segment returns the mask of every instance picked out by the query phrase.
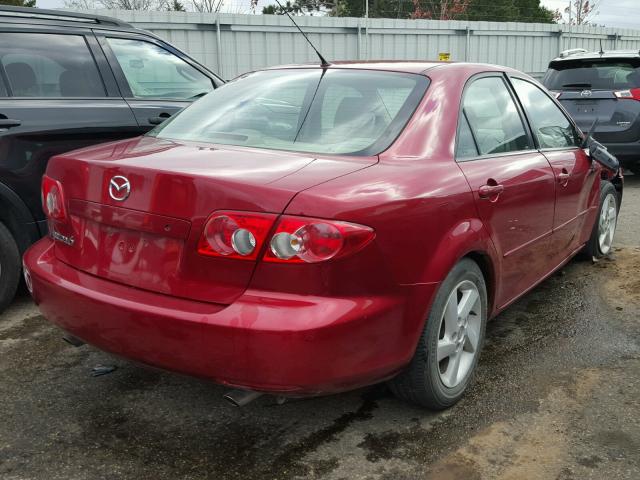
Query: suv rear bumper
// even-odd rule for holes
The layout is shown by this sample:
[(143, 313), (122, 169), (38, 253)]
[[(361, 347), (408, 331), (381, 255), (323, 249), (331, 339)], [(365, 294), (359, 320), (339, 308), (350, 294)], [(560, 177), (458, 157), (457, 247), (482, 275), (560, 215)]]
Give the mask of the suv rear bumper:
[[(136, 289), (86, 274), (63, 263), (54, 256), (52, 239), (44, 238), (33, 246), (24, 257), (25, 268), (31, 277), (33, 297), (46, 318), (78, 338), (103, 350), (142, 363), (190, 375), (207, 378), (231, 386), (292, 395), (311, 395), (351, 389), (389, 378), (410, 361), (421, 326), (407, 321), (406, 296), (340, 298), (305, 296), (248, 290), (234, 303), (227, 306), (186, 300)], [(433, 295), (436, 285), (422, 286), (420, 295)]]

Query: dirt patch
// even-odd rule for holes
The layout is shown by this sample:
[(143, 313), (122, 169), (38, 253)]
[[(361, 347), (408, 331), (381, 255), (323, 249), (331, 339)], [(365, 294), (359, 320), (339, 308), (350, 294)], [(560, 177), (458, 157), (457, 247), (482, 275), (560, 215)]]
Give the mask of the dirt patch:
[(463, 471), (468, 474), (468, 478), (490, 478), (510, 480), (541, 478), (557, 478), (571, 459), (570, 446), (570, 425), (573, 418), (580, 413), (582, 402), (589, 397), (594, 387), (600, 380), (601, 374), (597, 370), (590, 369), (581, 372), (570, 389), (562, 387), (556, 388), (541, 404), (537, 412), (519, 416), (511, 421), (495, 423), (471, 438), (465, 445), (436, 463), (427, 476), (427, 480), (439, 480), (443, 478), (465, 478), (460, 476), (448, 477), (452, 471)]
[(640, 247), (633, 248), (622, 248), (616, 249), (612, 260), (606, 260), (598, 262), (598, 267), (610, 270), (605, 286), (608, 302), (619, 310), (623, 310), (630, 307), (636, 309), (640, 306)]

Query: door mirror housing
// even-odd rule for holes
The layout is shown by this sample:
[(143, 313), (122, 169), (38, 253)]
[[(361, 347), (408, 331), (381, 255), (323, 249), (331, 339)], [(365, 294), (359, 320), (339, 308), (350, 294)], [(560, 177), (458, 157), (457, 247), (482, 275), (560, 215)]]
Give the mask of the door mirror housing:
[(594, 160), (614, 172), (618, 172), (620, 165), (618, 159), (607, 150), (606, 147), (592, 138), (591, 138), (587, 147), (589, 151), (589, 156), (592, 161)]

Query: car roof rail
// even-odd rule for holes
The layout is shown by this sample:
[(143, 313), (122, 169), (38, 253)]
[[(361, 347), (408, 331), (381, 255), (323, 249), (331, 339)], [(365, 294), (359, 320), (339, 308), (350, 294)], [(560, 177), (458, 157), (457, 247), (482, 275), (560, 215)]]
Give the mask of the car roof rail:
[(582, 53), (586, 53), (589, 51), (588, 50), (581, 48), (573, 48), (575, 49), (570, 49), (562, 51), (559, 56), (561, 58), (565, 58), (570, 56)]
[(100, 15), (88, 14), (62, 10), (52, 10), (36, 8), (9, 6), (3, 4), (0, 8), (0, 21), (3, 18), (27, 18), (65, 21), (92, 24), (108, 25), (133, 28), (130, 24), (114, 18)]

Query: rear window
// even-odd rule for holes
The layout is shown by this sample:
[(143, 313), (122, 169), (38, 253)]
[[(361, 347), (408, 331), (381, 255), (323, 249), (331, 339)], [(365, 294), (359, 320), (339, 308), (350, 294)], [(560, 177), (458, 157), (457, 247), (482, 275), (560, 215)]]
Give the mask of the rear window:
[(225, 84), (155, 129), (149, 134), (162, 138), (197, 141), (262, 148), (332, 154), (371, 155), (383, 151), (394, 141), (413, 113), (428, 86), (428, 79), (420, 75), (375, 71), (330, 69), (324, 71), (315, 69), (292, 69), (257, 72)]
[(593, 90), (623, 90), (640, 87), (640, 65), (637, 61), (616, 59), (592, 59), (588, 60), (552, 62), (543, 80), (543, 84), (550, 90), (588, 89)]

